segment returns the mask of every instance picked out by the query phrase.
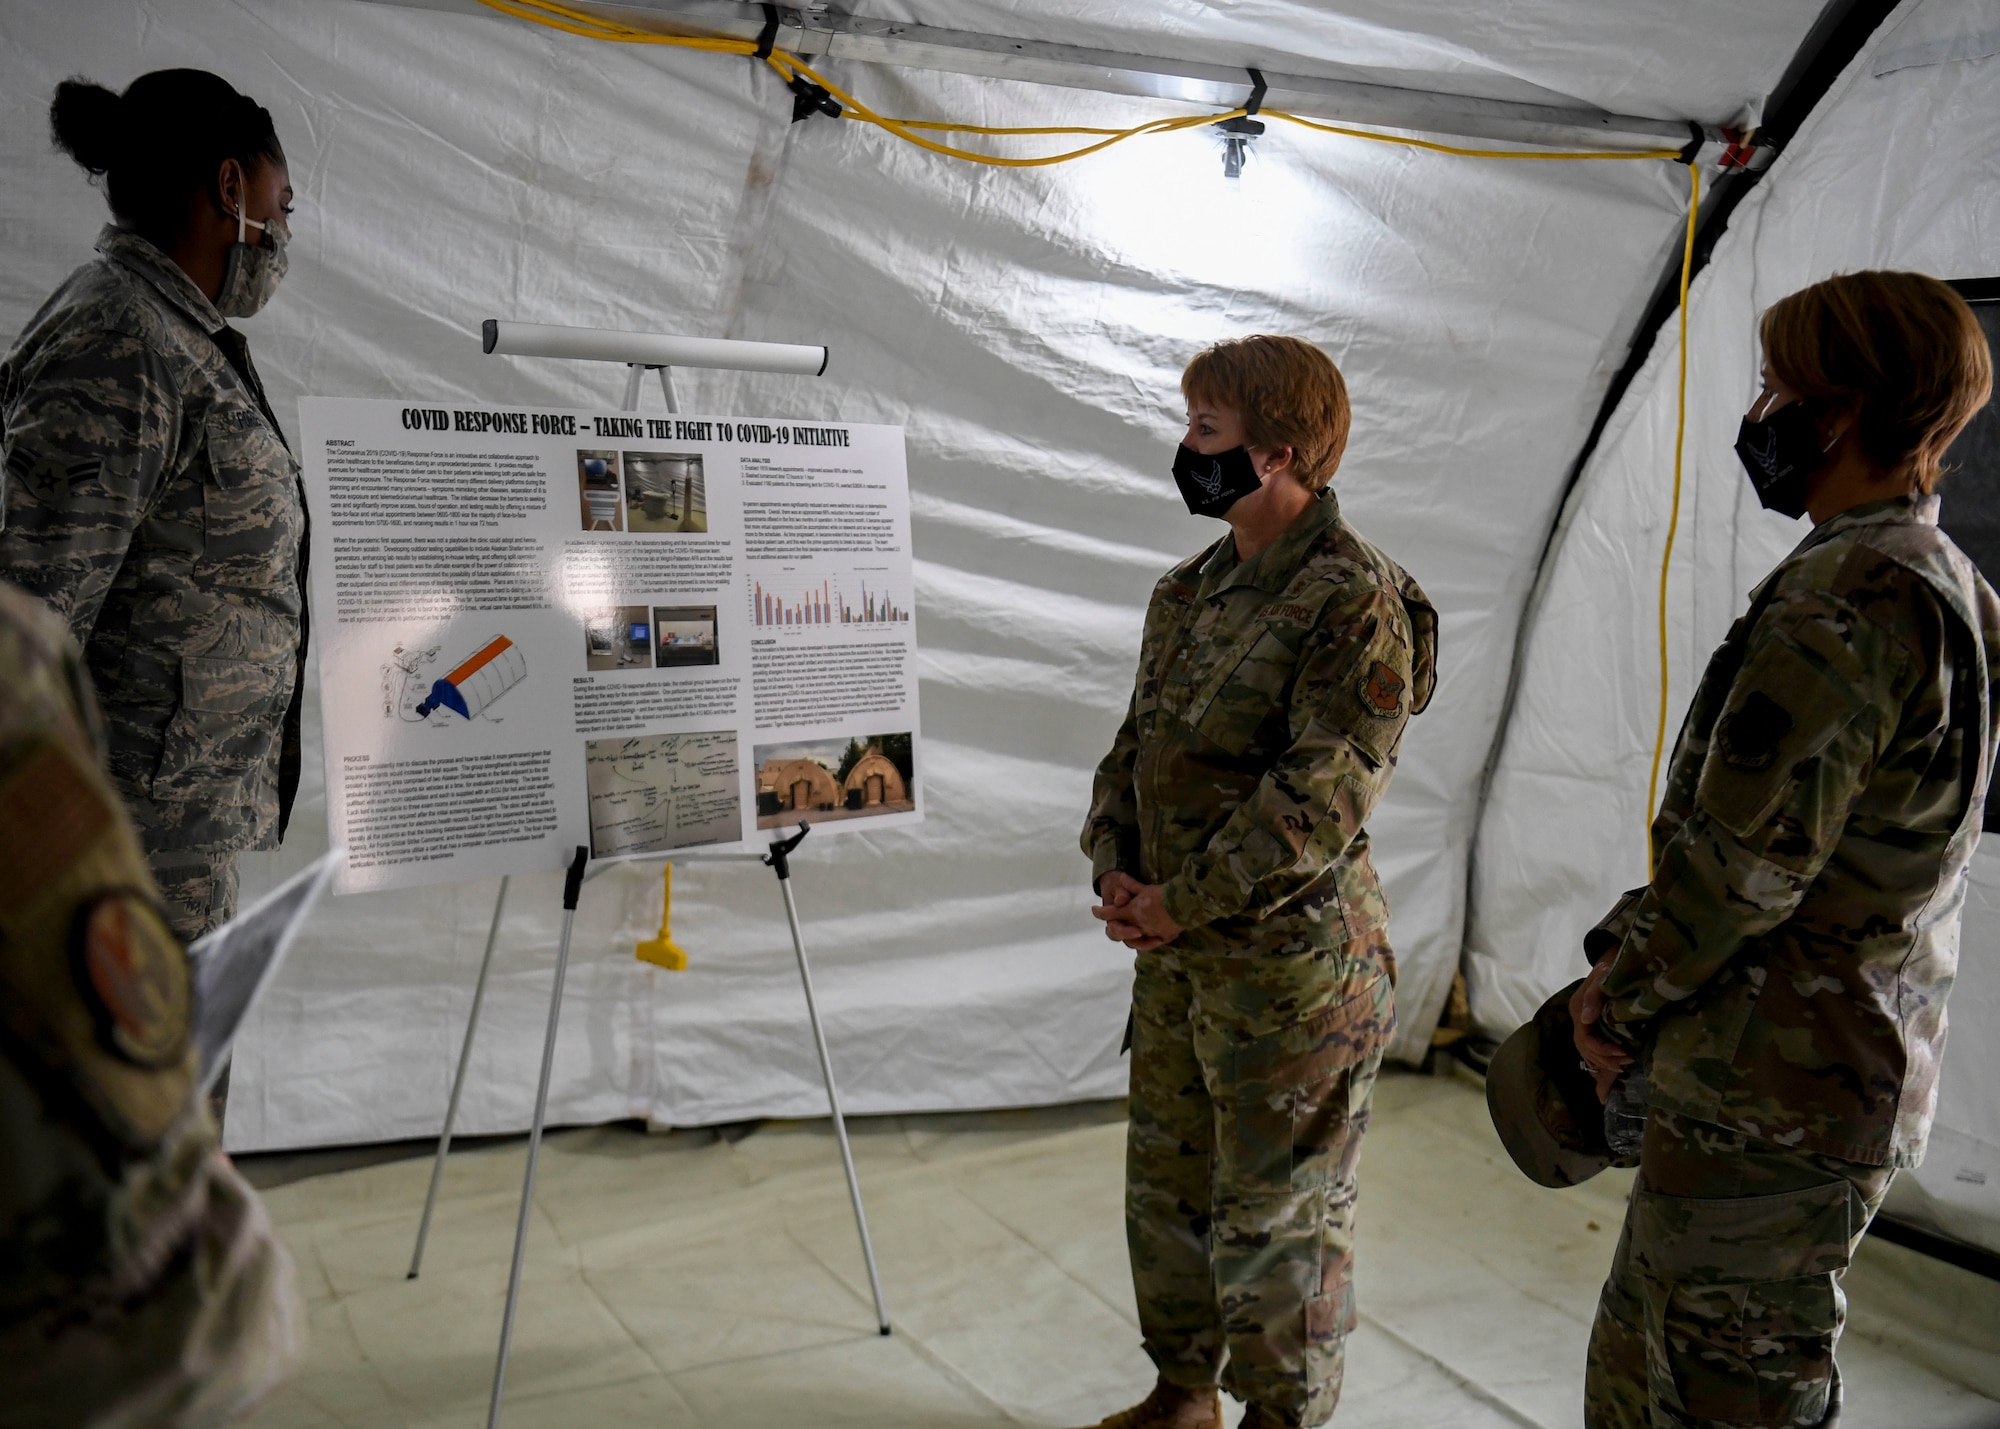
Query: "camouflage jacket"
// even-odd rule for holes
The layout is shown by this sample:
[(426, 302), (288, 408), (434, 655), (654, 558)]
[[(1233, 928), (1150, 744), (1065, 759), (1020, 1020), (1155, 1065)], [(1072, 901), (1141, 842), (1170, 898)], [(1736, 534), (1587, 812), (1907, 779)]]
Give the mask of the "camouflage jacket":
[(1173, 946), (1185, 953), (1230, 956), (1336, 948), (1386, 926), (1387, 913), (1363, 824), (1389, 783), (1407, 718), (1427, 704), (1434, 682), (1437, 615), (1415, 581), (1343, 521), (1329, 490), (1272, 545), (1248, 561), (1238, 561), (1230, 535), (1171, 571), (1157, 584), (1149, 603), (1134, 694), (1113, 745), (1096, 772), (1092, 807), (1081, 838), (1096, 880), (1115, 869), (1163, 886), (1164, 909), (1187, 930)]
[(64, 618), (81, 646), (106, 718), (111, 771), (151, 852), (218, 852), (275, 845), (297, 783), (304, 638), (305, 509), (299, 474), (251, 364), (245, 343), (172, 260), (136, 234), (109, 226), (98, 240), (99, 258), (77, 270), (37, 313), (0, 367), (0, 460), (5, 472), (4, 527), (0, 527), (0, 576), (40, 596)]
[(245, 1407), (267, 1388), (299, 1345), (304, 1323), (287, 1259), (254, 1194), (222, 1154), (206, 1104), (194, 1098), (193, 980), (187, 957), (159, 913), (141, 848), (99, 761), (99, 726), (82, 664), (60, 621), (34, 598), (0, 584), (0, 1427), (214, 1423)]
[(1621, 942), (1604, 984), (1613, 1034), (1650, 1050), (1654, 1104), (1801, 1150), (1869, 1164), (1913, 1165), (1920, 1161), (1932, 1119), (1970, 857), (1977, 841), (2000, 715), (1988, 684), (2000, 662), (2000, 598), (1937, 525), (1938, 499), (1910, 497), (1858, 506), (1819, 525), (1765, 581), (1710, 663), (1685, 719), (1653, 832), (1656, 862), (1651, 886), (1622, 902), (1604, 929)]

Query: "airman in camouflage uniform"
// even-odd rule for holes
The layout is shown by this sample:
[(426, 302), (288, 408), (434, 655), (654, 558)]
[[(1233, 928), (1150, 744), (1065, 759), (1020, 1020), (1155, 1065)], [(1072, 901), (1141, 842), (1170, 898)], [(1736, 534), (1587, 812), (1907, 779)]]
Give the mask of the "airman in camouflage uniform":
[(0, 367), (0, 453), (6, 475), (0, 575), (41, 597), (65, 619), (80, 644), (107, 721), (110, 774), (131, 810), (179, 936), (188, 941), (226, 920), (235, 906), (237, 852), (277, 846), (297, 784), (304, 639), (305, 508), (298, 472), (241, 337), (173, 260), (136, 232), (110, 225), (99, 237), (98, 258), (77, 270), (37, 313)]
[(1640, 897), (1627, 896), (1603, 928), (1616, 955), (1603, 979), (1606, 1035), (1640, 1057), (1651, 1091), (1641, 1168), (1591, 1339), (1586, 1420), (1595, 1429), (1819, 1424), (1838, 1389), (1831, 1358), (1845, 1315), (1839, 1279), (1897, 1168), (1919, 1163), (1932, 1118), (1969, 863), (1978, 835), (1998, 729), (1991, 680), (2000, 663), (2000, 598), (1937, 526), (1938, 497), (1913, 495), (1861, 504), (1822, 522), (1763, 584), (1708, 666), (1675, 749), (1663, 806), (1653, 826), (1656, 876)]
[(1229, 536), (1164, 576), (1149, 602), (1135, 692), (1111, 751), (1099, 767), (1082, 845), (1099, 881), (1115, 870), (1163, 887), (1164, 909), (1184, 930), (1171, 944), (1138, 953), (1134, 998), (1126, 1224), (1144, 1343), (1165, 1382), (1193, 1390), (1218, 1383), (1280, 1423), (1316, 1425), (1331, 1415), (1341, 1387), (1344, 1340), (1356, 1321), (1351, 1275), (1357, 1162), (1376, 1072), (1394, 1021), (1394, 962), (1364, 822), (1389, 783), (1407, 719), (1426, 705), (1434, 683), (1436, 615), (1417, 583), (1343, 521), (1333, 492), (1323, 490), (1291, 528), (1246, 562)]
[(193, 1099), (192, 977), (185, 952), (166, 927), (139, 843), (100, 764), (100, 728), (85, 672), (60, 622), (35, 599), (0, 585), (0, 1425), (10, 1429), (64, 1429), (101, 1424), (183, 1426), (214, 1424), (248, 1407), (270, 1386), (302, 1343), (303, 1319), (288, 1260), (252, 1192), (222, 1154), (206, 1106)]

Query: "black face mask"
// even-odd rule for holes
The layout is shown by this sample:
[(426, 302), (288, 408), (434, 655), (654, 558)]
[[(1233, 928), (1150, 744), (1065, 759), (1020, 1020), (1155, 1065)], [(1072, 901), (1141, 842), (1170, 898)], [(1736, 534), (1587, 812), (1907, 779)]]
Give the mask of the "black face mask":
[(1259, 490), (1262, 484), (1247, 449), (1242, 446), (1214, 455), (1201, 454), (1183, 443), (1178, 447), (1172, 469), (1175, 480), (1191, 515), (1220, 517), (1241, 498)]
[(1760, 421), (1743, 418), (1734, 448), (1764, 508), (1794, 519), (1804, 514), (1807, 508), (1808, 478), (1828, 460), (1808, 405), (1795, 399)]

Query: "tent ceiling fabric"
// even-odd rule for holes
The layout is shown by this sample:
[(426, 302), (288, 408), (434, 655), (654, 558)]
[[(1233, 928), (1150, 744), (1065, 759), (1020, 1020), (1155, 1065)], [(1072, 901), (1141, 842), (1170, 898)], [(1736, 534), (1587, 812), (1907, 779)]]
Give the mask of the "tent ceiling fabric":
[[(1061, 168), (997, 174), (929, 155), (856, 124), (796, 124), (775, 77), (739, 60), (598, 44), (492, 18), (336, 0), (78, 0), (0, 12), (0, 161), (10, 262), (0, 276), (0, 325), (14, 332), (90, 245), (102, 203), (44, 137), (54, 82), (78, 71), (112, 84), (172, 63), (215, 68), (274, 109), (301, 194), (287, 286), (269, 313), (246, 324), (281, 418), (301, 393), (551, 404), (612, 404), (620, 377), (594, 365), (481, 357), (476, 324), (486, 317), (832, 345), (823, 380), (692, 373), (681, 390), (688, 409), (901, 422), (909, 428), (930, 819), (921, 829), (809, 842), (795, 867), (834, 1057), (853, 1111), (990, 1106), (1118, 1094), (1129, 958), (1096, 934), (1077, 835), (1089, 783), (1128, 695), (1144, 600), (1158, 574), (1221, 529), (1185, 516), (1168, 477), (1182, 364), (1203, 343), (1252, 330), (1295, 331), (1325, 345), (1348, 373), (1357, 421), (1337, 489), (1354, 522), (1422, 580), (1443, 612), (1442, 680), (1372, 828), (1396, 917), (1403, 1011), (1397, 1056), (1419, 1057), (1459, 959), (1467, 852), (1523, 605), (1571, 462), (1683, 211), (1685, 172), (1668, 163), (1493, 164), (1300, 133), (1265, 136), (1239, 189), (1224, 184), (1212, 135), (1149, 138)], [(675, 927), (695, 966), (667, 975), (631, 958), (659, 916), (654, 874), (613, 874), (586, 892), (550, 1107), (554, 1122), (641, 1116), (682, 1125), (824, 1110), (776, 892), (757, 870), (689, 869), (678, 879)], [(228, 1132), (236, 1150), (418, 1136), (437, 1130), (494, 890), (469, 886), (330, 900), (239, 1045)], [(1770, 84), (1813, 19), (1813, 6), (1699, 7), (1679, 23), (1544, 2), (1521, 7), (1516, 39), (1441, 8), (1372, 7), (1014, 7), (1010, 23), (1133, 50), (1229, 43), (1448, 74), (1487, 73), (1610, 106), (1726, 118)], [(517, 881), (460, 1124), (470, 1134), (526, 1125), (557, 919), (554, 873)], [(947, 114), (993, 123), (1131, 123), (1168, 105), (890, 68), (835, 67), (886, 112)], [(266, 881), (310, 857), (325, 834), (315, 747), (294, 845), (252, 871)], [(968, 29), (993, 22), (982, 7), (942, 5), (922, 18)]]
[[(1738, 419), (1758, 386), (1757, 315), (1775, 299), (1836, 272), (1881, 267), (1918, 269), (1945, 278), (2000, 277), (2000, 106), (1993, 103), (1997, 58), (1980, 55), (1980, 38), (2000, 33), (2000, 2), (1906, 4), (1885, 22), (1735, 215), (1692, 293), (1686, 482), (1669, 599), (1671, 739), (1710, 652), (1747, 605), (1748, 592), (1808, 528), (1760, 510), (1732, 452)], [(1677, 336), (1669, 324), (1610, 424), (1568, 506), (1523, 639), (1522, 674), (1477, 839), (1466, 957), (1476, 1020), (1495, 1033), (1511, 1029), (1581, 970), (1581, 936), (1624, 888), (1644, 881), (1647, 783), (1658, 699), (1657, 570), (1667, 514), (1674, 433)], [(2000, 1243), (2000, 862), (1991, 840), (1976, 854), (1931, 1158), (1899, 1182), (1893, 1209), (1997, 1250)]]

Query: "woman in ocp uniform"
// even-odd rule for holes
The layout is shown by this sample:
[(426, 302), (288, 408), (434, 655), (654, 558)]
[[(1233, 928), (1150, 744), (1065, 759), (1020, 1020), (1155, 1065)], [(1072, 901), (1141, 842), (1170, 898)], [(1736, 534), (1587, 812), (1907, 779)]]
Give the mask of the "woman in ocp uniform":
[(1917, 273), (1865, 272), (1834, 277), (1780, 300), (1763, 316), (1764, 389), (1743, 422), (1737, 449), (1764, 506), (1788, 516), (1810, 515), (1814, 528), (1764, 582), (1711, 660), (1682, 727), (1653, 831), (1653, 875), (1600, 925), (1605, 952), (1571, 1002), (1577, 1052), (1644, 1119), (1638, 1175), (1590, 1341), (1585, 1418), (1591, 1429), (1833, 1425), (1841, 1399), (1833, 1355), (1845, 1315), (1839, 1280), (1897, 1170), (1921, 1161), (1934, 1111), (1962, 908), (2000, 730), (1992, 680), (2000, 666), (2000, 597), (1938, 525), (1941, 457), (1991, 393), (1991, 356), (1974, 314), (1947, 285)]
[(0, 365), (0, 454), (6, 474), (0, 576), (38, 595), (66, 620), (81, 647), (106, 720), (109, 770), (136, 823), (176, 933), (189, 941), (233, 914), (240, 851), (277, 845), (298, 779), (307, 518), (297, 469), (233, 318), (254, 315), (270, 299), (285, 271), (290, 172), (269, 112), (212, 73), (183, 69), (144, 74), (119, 95), (79, 79), (58, 85), (50, 113), (55, 143), (104, 184), (115, 221), (99, 234), (96, 258), (77, 269), (45, 303)]
[(1104, 1429), (1220, 1429), (1219, 1383), (1249, 1405), (1249, 1429), (1324, 1423), (1339, 1399), (1345, 1337), (1356, 1322), (1351, 1273), (1357, 1162), (1376, 1073), (1394, 1023), (1394, 959), (1364, 823), (1390, 781), (1407, 719), (1426, 705), (1434, 682), (1436, 614), (1416, 582), (1348, 525), (1328, 484), (1344, 450), (1351, 414), (1341, 373), (1320, 349), (1296, 338), (1259, 336), (1219, 344), (1195, 357), (1182, 378), (1190, 423), (1173, 470), (1191, 514), (1221, 517), (1230, 532), (1160, 580), (1148, 606), (1135, 692), (1111, 751), (1099, 767), (1084, 837), (1108, 935), (1135, 950), (1126, 1226), (1144, 1343), (1159, 1380), (1144, 1402), (1104, 1421)]

